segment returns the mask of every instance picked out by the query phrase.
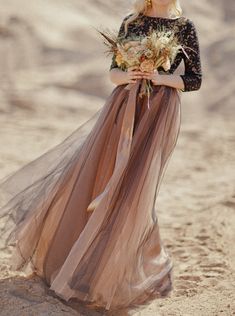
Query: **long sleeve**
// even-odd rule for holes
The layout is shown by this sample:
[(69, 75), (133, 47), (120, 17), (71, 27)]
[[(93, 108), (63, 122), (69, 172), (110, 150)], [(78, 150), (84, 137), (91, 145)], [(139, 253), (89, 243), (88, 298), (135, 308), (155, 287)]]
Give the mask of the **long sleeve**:
[(184, 45), (187, 46), (185, 49), (189, 57), (189, 60), (183, 53), (183, 57), (185, 65), (185, 73), (184, 75), (180, 75), (183, 80), (184, 84), (184, 89), (181, 89), (182, 92), (192, 91), (200, 89), (202, 80), (202, 73), (201, 66), (200, 51), (199, 42), (198, 38), (197, 31), (194, 24), (191, 20), (189, 20), (187, 25), (186, 34), (184, 37)]

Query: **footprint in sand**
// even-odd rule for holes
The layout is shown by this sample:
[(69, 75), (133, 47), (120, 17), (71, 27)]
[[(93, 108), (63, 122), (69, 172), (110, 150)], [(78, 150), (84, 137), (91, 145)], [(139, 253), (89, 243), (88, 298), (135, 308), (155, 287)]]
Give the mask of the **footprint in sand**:
[(207, 278), (217, 278), (222, 277), (225, 273), (226, 275), (227, 268), (227, 264), (224, 262), (220, 263), (207, 263), (209, 264), (201, 263), (200, 265), (203, 275)]
[(221, 203), (223, 205), (227, 207), (229, 207), (235, 210), (235, 201), (231, 199), (232, 200), (228, 200)]
[(180, 279), (190, 281), (197, 282), (201, 282), (201, 280), (202, 280), (200, 276), (190, 275), (182, 275), (178, 278)]

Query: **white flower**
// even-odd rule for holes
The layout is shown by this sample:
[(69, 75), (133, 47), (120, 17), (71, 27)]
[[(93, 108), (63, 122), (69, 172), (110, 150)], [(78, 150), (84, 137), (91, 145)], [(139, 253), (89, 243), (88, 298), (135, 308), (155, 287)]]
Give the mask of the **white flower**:
[(164, 63), (163, 62), (162, 66), (166, 72), (167, 71), (170, 69), (171, 65), (169, 57), (166, 57), (166, 59)]

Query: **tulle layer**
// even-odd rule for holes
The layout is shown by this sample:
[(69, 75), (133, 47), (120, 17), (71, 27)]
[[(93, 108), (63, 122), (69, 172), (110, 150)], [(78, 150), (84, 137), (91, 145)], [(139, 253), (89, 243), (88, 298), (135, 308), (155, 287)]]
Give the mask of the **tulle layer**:
[(80, 126), (62, 142), (41, 156), (5, 178), (0, 184), (1, 202), (1, 233), (2, 249), (9, 246), (12, 252), (11, 265), (12, 270), (22, 270), (28, 267), (42, 277), (51, 289), (59, 296), (67, 301), (72, 298), (86, 303), (91, 308), (99, 307), (111, 310), (144, 306), (155, 298), (166, 296), (172, 289), (172, 262), (160, 238), (157, 214), (157, 195), (167, 164), (176, 144), (180, 128), (180, 92), (176, 89), (164, 86), (155, 86), (150, 98), (150, 106), (149, 110), (147, 97), (139, 98), (140, 81), (129, 88), (125, 85), (117, 86), (110, 95), (105, 104), (91, 119)]

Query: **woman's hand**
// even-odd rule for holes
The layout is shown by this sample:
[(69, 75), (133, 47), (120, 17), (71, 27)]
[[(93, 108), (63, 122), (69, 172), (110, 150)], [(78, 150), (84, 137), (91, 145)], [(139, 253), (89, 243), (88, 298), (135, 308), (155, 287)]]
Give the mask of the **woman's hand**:
[(139, 71), (136, 67), (131, 67), (126, 71), (124, 71), (118, 68), (115, 68), (110, 71), (110, 78), (113, 83), (117, 85), (129, 84), (136, 83), (137, 79), (142, 79), (143, 77), (143, 73)]
[(127, 77), (127, 83), (136, 83), (137, 79), (143, 79), (143, 72), (139, 71), (139, 70), (136, 66), (128, 68), (127, 73), (126, 71)]
[(180, 75), (168, 74), (164, 74), (160, 75), (157, 70), (156, 71), (149, 73), (146, 72), (143, 76), (143, 78), (151, 80), (154, 85), (161, 85), (168, 86), (173, 88), (180, 89), (180, 90), (184, 89), (184, 82), (181, 76)]
[(151, 80), (154, 85), (162, 85), (163, 83), (162, 78), (163, 76), (159, 74), (157, 70), (152, 71), (154, 72), (143, 72), (142, 74), (142, 78)]

